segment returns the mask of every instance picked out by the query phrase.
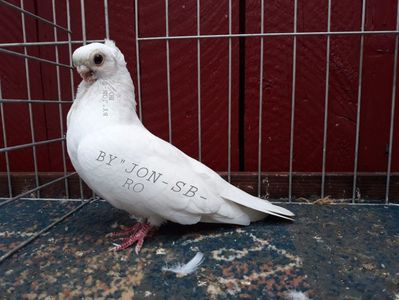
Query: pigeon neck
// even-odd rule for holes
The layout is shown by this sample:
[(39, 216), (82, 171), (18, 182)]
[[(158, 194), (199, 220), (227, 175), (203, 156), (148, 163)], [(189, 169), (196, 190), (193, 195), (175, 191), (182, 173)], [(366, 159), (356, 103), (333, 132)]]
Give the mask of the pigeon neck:
[(78, 89), (75, 106), (73, 110), (77, 110), (78, 106), (85, 120), (90, 115), (90, 122), (97, 120), (102, 127), (114, 124), (133, 124), (142, 125), (136, 113), (136, 106), (133, 82), (127, 70), (123, 70), (107, 78), (99, 78), (93, 83), (89, 84), (85, 82), (82, 82)]

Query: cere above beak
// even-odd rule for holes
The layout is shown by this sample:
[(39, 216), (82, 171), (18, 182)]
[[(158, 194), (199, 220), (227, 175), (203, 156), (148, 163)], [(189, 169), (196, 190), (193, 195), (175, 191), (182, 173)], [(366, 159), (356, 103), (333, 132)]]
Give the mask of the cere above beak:
[(80, 75), (82, 79), (86, 82), (93, 82), (96, 80), (95, 73), (89, 68), (83, 65), (79, 65), (78, 67), (77, 65), (77, 71)]

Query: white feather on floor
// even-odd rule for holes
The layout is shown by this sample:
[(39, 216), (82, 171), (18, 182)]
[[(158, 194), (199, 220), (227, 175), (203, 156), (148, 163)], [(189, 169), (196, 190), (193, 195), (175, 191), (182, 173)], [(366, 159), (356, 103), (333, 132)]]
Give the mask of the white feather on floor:
[(181, 276), (184, 276), (189, 274), (195, 272), (200, 265), (201, 265), (204, 260), (204, 254), (201, 252), (197, 252), (195, 256), (187, 263), (186, 264), (182, 264), (178, 263), (178, 264), (172, 267), (162, 267), (162, 271), (167, 272), (172, 272), (177, 274)]
[(298, 291), (290, 290), (292, 291), (288, 291), (288, 293), (287, 300), (310, 300), (310, 298), (306, 296), (303, 292), (299, 291)]

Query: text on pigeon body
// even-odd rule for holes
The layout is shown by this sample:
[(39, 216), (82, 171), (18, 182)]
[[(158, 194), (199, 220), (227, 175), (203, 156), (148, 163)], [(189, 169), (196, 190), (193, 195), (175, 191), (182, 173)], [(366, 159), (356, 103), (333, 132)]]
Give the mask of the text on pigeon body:
[(146, 184), (161, 184), (169, 187), (170, 192), (180, 193), (184, 196), (190, 198), (198, 196), (202, 199), (207, 199), (207, 198), (199, 194), (199, 188), (196, 186), (180, 180), (171, 183), (166, 180), (164, 174), (135, 162), (129, 162), (124, 159), (119, 157), (116, 155), (100, 150), (95, 160), (104, 164), (109, 167), (120, 165), (123, 172), (127, 174), (125, 180), (121, 184), (122, 188), (138, 193), (142, 192), (145, 188)]

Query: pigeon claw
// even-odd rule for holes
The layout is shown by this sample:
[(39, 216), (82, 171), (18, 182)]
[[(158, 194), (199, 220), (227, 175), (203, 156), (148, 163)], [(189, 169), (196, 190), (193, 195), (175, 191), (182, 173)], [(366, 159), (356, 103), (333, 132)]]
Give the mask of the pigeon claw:
[(141, 223), (137, 223), (132, 226), (128, 226), (121, 229), (123, 230), (118, 232), (113, 232), (108, 235), (108, 236), (113, 237), (124, 237), (130, 235), (128, 236), (135, 234), (140, 228), (142, 224)]
[(128, 237), (124, 238), (121, 245), (119, 245), (113, 248), (113, 250), (118, 251), (126, 249), (133, 245), (135, 243), (137, 243), (135, 249), (136, 254), (138, 255), (141, 249), (144, 242), (144, 239), (152, 227), (150, 224), (146, 223), (136, 223), (136, 224), (131, 227), (130, 227), (119, 233), (113, 233), (112, 237), (113, 236), (124, 236), (129, 235)]

